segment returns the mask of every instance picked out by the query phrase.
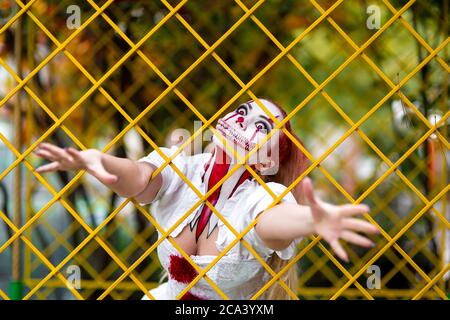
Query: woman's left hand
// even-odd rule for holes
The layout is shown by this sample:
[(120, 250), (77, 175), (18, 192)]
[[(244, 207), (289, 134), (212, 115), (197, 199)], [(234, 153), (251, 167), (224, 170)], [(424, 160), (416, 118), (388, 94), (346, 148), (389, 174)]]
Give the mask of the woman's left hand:
[(374, 246), (374, 242), (356, 232), (361, 232), (371, 234), (379, 233), (378, 228), (366, 221), (359, 219), (353, 218), (354, 215), (361, 214), (371, 211), (368, 205), (362, 204), (355, 204), (334, 205), (323, 201), (315, 195), (311, 179), (306, 177), (303, 183), (305, 195), (309, 202), (314, 223), (315, 232), (328, 242), (339, 258), (343, 259), (344, 261), (348, 262), (348, 256), (338, 239), (342, 239), (354, 244), (364, 247), (370, 247)]

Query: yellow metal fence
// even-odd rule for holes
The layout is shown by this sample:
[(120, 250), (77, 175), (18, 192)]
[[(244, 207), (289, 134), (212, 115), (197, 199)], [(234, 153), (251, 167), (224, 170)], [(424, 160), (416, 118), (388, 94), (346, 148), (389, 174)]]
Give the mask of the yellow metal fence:
[[(98, 298), (126, 299), (137, 293), (149, 295), (148, 290), (156, 286), (160, 268), (155, 249), (166, 237), (198, 272), (198, 276), (179, 294), (178, 299), (203, 277), (225, 300), (229, 297), (205, 274), (239, 241), (250, 251), (272, 277), (252, 298), (257, 299), (272, 285), (280, 285), (293, 298), (365, 298), (448, 299), (444, 275), (450, 270), (450, 264), (443, 259), (447, 250), (445, 239), (450, 224), (445, 215), (447, 194), (449, 187), (445, 175), (440, 189), (426, 195), (410, 180), (424, 170), (414, 152), (431, 136), (435, 137), (445, 152), (449, 149), (448, 136), (437, 129), (446, 122), (449, 115), (447, 109), (438, 122), (432, 123), (400, 89), (433, 60), (448, 74), (449, 68), (444, 55), (438, 55), (447, 49), (448, 37), (435, 47), (430, 46), (408, 21), (401, 16), (415, 4), (414, 0), (406, 1), (399, 10), (387, 0), (381, 1), (393, 15), (362, 44), (358, 44), (332, 17), (332, 13), (343, 4), (343, 0), (333, 2), (329, 7), (314, 0), (308, 2), (319, 16), (287, 45), (283, 45), (256, 15), (258, 9), (266, 4), (264, 0), (257, 1), (250, 5), (238, 0), (234, 3), (243, 13), (232, 26), (212, 43), (205, 40), (179, 12), (189, 1), (183, 0), (175, 4), (161, 0), (167, 12), (139, 41), (132, 40), (107, 11), (113, 4), (113, 0), (98, 3), (92, 0), (87, 0), (93, 13), (62, 42), (30, 9), (39, 4), (39, 0), (23, 1), (17, 0), (18, 11), (0, 29), (0, 35), (26, 16), (53, 44), (55, 48), (23, 77), (1, 58), (0, 65), (18, 82), (0, 102), (0, 108), (13, 97), (22, 91), (52, 119), (52, 124), (34, 141), (21, 150), (0, 133), (0, 138), (15, 156), (15, 160), (0, 174), (0, 181), (21, 164), (26, 168), (25, 221), (19, 224), (0, 210), (0, 219), (12, 230), (12, 234), (0, 247), (0, 254), (20, 242), (24, 245), (23, 278), (26, 288), (24, 298), (47, 299), (56, 288), (68, 290), (75, 299)], [(372, 215), (367, 214), (363, 217), (380, 228), (381, 234), (375, 247), (360, 254), (347, 245), (352, 263), (347, 265), (338, 260), (318, 236), (312, 236), (301, 243), (296, 258), (276, 274), (242, 237), (256, 224), (257, 219), (241, 233), (237, 232), (220, 213), (205, 199), (238, 168), (228, 173), (213, 189), (203, 196), (171, 161), (178, 154), (206, 129), (215, 130), (211, 125), (244, 95), (258, 101), (257, 94), (251, 89), (282, 58), (288, 58), (291, 67), (306, 78), (313, 90), (292, 109), (286, 119), (280, 121), (271, 116), (279, 129), (319, 96), (331, 106), (350, 128), (317, 158), (295, 140), (289, 132), (283, 130), (308, 157), (312, 165), (283, 193), (277, 198), (251, 168), (246, 167), (274, 198), (272, 206), (312, 171), (317, 169), (347, 202), (360, 203), (371, 197), (394, 227), (386, 231)], [(201, 199), (170, 230), (163, 230), (148, 211), (132, 199), (123, 200), (94, 228), (67, 198), (79, 181), (85, 178), (84, 171), (77, 172), (73, 178), (59, 190), (45, 177), (35, 172), (33, 163), (27, 158), (39, 143), (48, 139), (56, 129), (62, 130), (80, 150), (89, 148), (65, 121), (98, 92), (128, 122), (101, 150), (108, 153), (132, 128), (155, 150), (166, 160), (165, 165), (157, 170), (156, 175), (167, 165), (171, 166)], [(186, 218), (200, 205), (204, 201), (232, 232), (237, 237), (206, 269), (200, 269), (169, 235)], [(427, 130), (394, 161), (382, 151), (360, 128), (367, 121), (373, 121), (373, 115), (394, 96), (398, 96)], [(387, 169), (357, 197), (351, 195), (322, 164), (333, 151), (352, 135), (358, 135), (382, 161)], [(357, 58), (361, 58), (390, 90), (358, 120), (354, 121), (326, 90), (326, 86)], [(202, 122), (202, 126), (169, 158), (162, 153), (155, 141), (163, 138), (155, 128), (152, 139), (142, 127), (143, 118), (169, 94), (174, 94)], [(250, 21), (279, 49), (275, 57), (248, 81), (243, 81), (218, 53), (219, 46), (244, 23)], [(141, 48), (162, 27), (174, 18), (200, 45), (202, 54), (173, 80), (169, 79)], [(60, 115), (55, 114), (52, 107), (45, 103), (30, 83), (34, 77), (56, 57), (63, 54), (90, 83), (90, 88)], [(365, 51), (396, 21), (423, 47), (427, 54), (414, 68), (396, 84)], [(66, 48), (81, 32), (97, 19), (103, 19), (130, 49), (97, 78)], [(290, 51), (306, 39), (314, 29), (323, 24), (330, 25), (334, 31), (354, 52), (319, 84)], [(213, 59), (238, 87), (238, 91), (208, 118), (178, 88), (179, 84), (207, 59)], [(142, 110), (128, 100), (134, 93), (133, 85), (122, 93), (120, 89), (108, 90), (103, 87), (112, 75), (132, 58), (137, 56), (164, 82), (165, 88)], [(373, 191), (392, 174), (420, 201), (406, 217), (401, 220), (386, 204), (396, 197), (396, 189), (382, 199)], [(369, 290), (363, 280), (369, 267), (377, 262), (382, 256), (392, 263), (392, 268), (381, 278), (381, 290)], [(299, 261), (306, 259), (312, 263), (302, 268), (297, 292), (293, 292), (279, 277)], [(68, 211), (73, 222), (62, 232), (42, 216), (53, 207)], [(131, 203), (151, 225), (138, 233), (121, 213)], [(426, 215), (432, 216), (438, 227), (422, 239), (410, 231), (411, 227)], [(83, 267), (82, 290), (68, 286), (66, 266), (72, 263)], [(33, 227), (38, 224), (55, 240), (44, 247), (37, 246), (33, 240)], [(37, 186), (43, 186), (52, 199), (37, 210), (30, 203)], [(108, 240), (117, 232), (125, 232), (131, 241), (120, 250)], [(387, 288), (387, 283), (399, 274), (406, 278), (411, 285), (408, 289)], [(406, 159), (417, 163), (417, 171), (406, 175), (399, 168)], [(435, 236), (440, 231), (441, 250), (437, 255), (428, 248), (428, 244)], [(189, 122), (175, 106), (167, 105), (169, 112), (179, 120), (180, 127)], [(100, 268), (89, 258), (100, 249), (108, 260)], [(308, 281), (320, 273), (330, 286), (307, 286)], [(426, 271), (416, 262), (415, 256), (420, 253), (433, 265), (430, 271)], [(414, 248), (406, 249), (397, 243), (404, 236), (414, 242)], [(76, 245), (67, 240), (80, 230), (84, 235)], [(98, 133), (93, 129), (82, 138), (89, 142)], [(68, 253), (56, 262), (51, 257), (61, 250)], [(108, 120), (109, 113), (97, 113), (99, 122)], [(154, 239), (156, 228), (165, 236), (158, 240)], [(93, 195), (98, 192), (92, 184), (86, 184)], [(7, 292), (0, 290), (0, 298), (9, 299)], [(29, 125), (35, 120), (28, 113)], [(435, 206), (438, 201), (444, 203), (439, 209)], [(38, 278), (34, 274), (46, 274)]]

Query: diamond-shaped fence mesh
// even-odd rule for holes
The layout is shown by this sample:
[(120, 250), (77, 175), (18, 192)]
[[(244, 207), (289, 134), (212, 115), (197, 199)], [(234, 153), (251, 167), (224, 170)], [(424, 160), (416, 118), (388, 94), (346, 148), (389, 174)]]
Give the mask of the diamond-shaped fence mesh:
[[(252, 298), (257, 299), (272, 286), (279, 286), (295, 299), (448, 299), (450, 259), (448, 154), (449, 95), (448, 84), (448, 1), (381, 0), (368, 2), (359, 0), (259, 1), (234, 0), (224, 1), (96, 1), (7, 0), (0, 3), (0, 298), (5, 299), (137, 299), (159, 284), (163, 272), (155, 249), (166, 236), (199, 273), (178, 298), (203, 278), (223, 298), (229, 298), (206, 274), (239, 240), (272, 276)], [(295, 257), (281, 270), (272, 270), (242, 237), (256, 224), (256, 220), (239, 234), (210, 203), (206, 203), (237, 238), (206, 269), (200, 269), (169, 235), (179, 223), (165, 231), (153, 217), (148, 206), (141, 206), (133, 199), (122, 199), (84, 171), (40, 174), (34, 170), (44, 161), (31, 153), (42, 141), (83, 149), (94, 148), (121, 157), (136, 159), (161, 146), (179, 144), (178, 153), (192, 142), (171, 140), (173, 131), (184, 128), (190, 131), (191, 141), (205, 129), (213, 129), (215, 121), (240, 102), (267, 96), (279, 102), (289, 111), (288, 120), (306, 145), (298, 145), (310, 160), (310, 167), (288, 187), (288, 192), (307, 175), (312, 177), (323, 198), (335, 203), (368, 203), (373, 210), (363, 217), (381, 229), (374, 248), (363, 249), (344, 243), (350, 259), (347, 264), (334, 256), (328, 244), (315, 235), (299, 243)], [(300, 267), (296, 292), (292, 292), (280, 276), (296, 264)], [(171, 162), (174, 156), (164, 158), (190, 187), (196, 188)], [(378, 287), (372, 288), (374, 266), (381, 271)], [(69, 284), (76, 274), (81, 276), (80, 288)], [(208, 198), (200, 194), (200, 202), (183, 216), (187, 216)], [(157, 229), (164, 237), (158, 240)]]

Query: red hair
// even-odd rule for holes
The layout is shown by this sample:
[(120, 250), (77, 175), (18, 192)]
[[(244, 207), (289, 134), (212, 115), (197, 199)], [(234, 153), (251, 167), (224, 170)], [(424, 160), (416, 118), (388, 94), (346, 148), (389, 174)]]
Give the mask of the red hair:
[[(308, 168), (308, 159), (304, 153), (301, 150), (280, 128), (278, 170), (276, 174), (266, 178), (270, 181), (276, 182), (288, 187)], [(291, 191), (298, 203), (303, 203), (303, 194), (301, 184), (297, 184)], [(292, 137), (304, 147), (304, 143), (300, 139), (293, 131), (290, 121), (287, 121), (283, 127), (289, 132)], [(281, 106), (269, 99), (264, 98), (264, 100), (268, 101), (278, 108), (278, 109), (282, 115), (283, 119), (287, 117), (287, 113)]]
[[(275, 175), (269, 176), (265, 176), (266, 180), (279, 183), (288, 187), (308, 168), (308, 160), (306, 156), (296, 144), (281, 130), (279, 141), (278, 171)], [(295, 263), (279, 278), (286, 283), (296, 295), (298, 291), (298, 279), (297, 266)], [(264, 298), (268, 300), (287, 300), (291, 299), (290, 295), (278, 284), (274, 283), (264, 294)], [(268, 262), (269, 266), (277, 273), (287, 265), (290, 261), (283, 260), (274, 252)], [(304, 195), (302, 188), (302, 184), (298, 183), (291, 191), (298, 204), (305, 204)], [(290, 121), (287, 121), (283, 127), (303, 146), (305, 145), (292, 130)], [(269, 99), (265, 99), (277, 107), (281, 113), (284, 119), (287, 115), (286, 111), (280, 106)]]

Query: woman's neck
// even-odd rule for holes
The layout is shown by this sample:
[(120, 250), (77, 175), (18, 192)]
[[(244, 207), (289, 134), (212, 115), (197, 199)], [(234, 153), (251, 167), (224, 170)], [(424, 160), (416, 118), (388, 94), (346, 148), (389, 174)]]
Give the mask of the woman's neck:
[[(211, 162), (214, 166), (213, 174), (215, 175), (215, 181), (217, 178), (222, 179), (226, 175), (232, 170), (234, 169), (237, 164), (233, 159), (233, 158), (228, 155), (225, 150), (220, 147), (216, 146), (213, 153), (213, 157)], [(238, 178), (242, 176), (245, 171), (248, 171), (244, 165), (240, 165), (227, 179), (235, 180), (232, 178)]]

